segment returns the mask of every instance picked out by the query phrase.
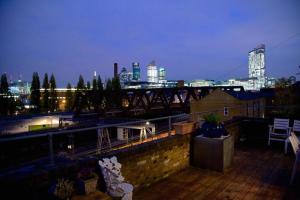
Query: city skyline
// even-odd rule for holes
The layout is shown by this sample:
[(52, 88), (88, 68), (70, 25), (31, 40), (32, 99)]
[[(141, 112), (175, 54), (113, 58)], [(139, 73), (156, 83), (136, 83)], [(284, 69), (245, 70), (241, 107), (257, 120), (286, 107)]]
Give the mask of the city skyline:
[(139, 62), (141, 70), (141, 80), (147, 80), (147, 66), (151, 60), (156, 60), (160, 66), (165, 66), (168, 71), (168, 80), (182, 80), (204, 79), (225, 80), (231, 78), (247, 77), (248, 66), (248, 52), (261, 43), (266, 44), (266, 75), (277, 77), (294, 75), (298, 72), (300, 45), (300, 16), (299, 12), (300, 2), (291, 0), (283, 2), (277, 1), (261, 1), (246, 3), (231, 1), (226, 3), (213, 1), (165, 2), (156, 1), (146, 2), (135, 1), (99, 2), (94, 1), (82, 3), (71, 1), (61, 1), (57, 2), (49, 1), (38, 2), (30, 1), (25, 2), (15, 1), (0, 2), (0, 10), (2, 14), (0, 21), (0, 63), (1, 73), (6, 73), (16, 79), (21, 73), (24, 80), (31, 81), (32, 73), (36, 70), (42, 78), (45, 73), (54, 73), (57, 78), (58, 86), (65, 87), (68, 81), (76, 85), (80, 73), (84, 76), (85, 80), (92, 80), (94, 70), (104, 79), (113, 77), (113, 63), (118, 62), (119, 70), (123, 67), (131, 68), (131, 62)]

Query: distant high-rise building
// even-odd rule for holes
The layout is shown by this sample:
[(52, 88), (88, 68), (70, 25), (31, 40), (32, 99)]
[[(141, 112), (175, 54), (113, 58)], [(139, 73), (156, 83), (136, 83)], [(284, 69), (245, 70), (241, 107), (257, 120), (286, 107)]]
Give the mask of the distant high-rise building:
[(160, 67), (158, 73), (159, 81), (163, 81), (166, 80), (166, 71), (164, 67)]
[(251, 86), (254, 90), (258, 90), (261, 88), (265, 87), (266, 83), (265, 68), (266, 70), (265, 63), (265, 46), (266, 45), (263, 44), (259, 45), (255, 48), (249, 52), (248, 56), (249, 60), (248, 66), (249, 72), (249, 77)]
[(121, 83), (125, 84), (132, 81), (133, 73), (129, 71), (126, 71), (128, 70), (124, 67), (123, 67), (119, 75), (120, 81)]
[(135, 81), (140, 81), (140, 67), (138, 62), (133, 62), (132, 65), (132, 71), (133, 75), (132, 80)]
[(121, 70), (119, 77), (120, 78), (120, 82), (124, 83), (128, 81), (127, 72), (127, 70), (124, 66)]
[(158, 72), (156, 64), (155, 66), (155, 61), (153, 61), (148, 65), (147, 70), (147, 81), (150, 82), (154, 83), (158, 83)]
[(118, 63), (114, 63), (114, 78), (118, 77)]

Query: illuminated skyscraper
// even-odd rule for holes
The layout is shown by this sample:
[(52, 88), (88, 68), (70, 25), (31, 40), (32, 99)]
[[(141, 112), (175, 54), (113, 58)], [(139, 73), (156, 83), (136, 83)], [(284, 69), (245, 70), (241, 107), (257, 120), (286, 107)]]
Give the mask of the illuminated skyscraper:
[(135, 81), (140, 81), (140, 67), (138, 62), (133, 62), (132, 65), (132, 71), (133, 75), (132, 80)]
[(166, 71), (164, 67), (160, 67), (158, 73), (159, 81), (163, 81), (166, 80)]
[(156, 64), (155, 66), (155, 61), (153, 61), (148, 65), (147, 70), (147, 81), (150, 82), (154, 83), (158, 83), (158, 72)]
[(263, 44), (259, 45), (251, 51), (250, 51), (248, 55), (249, 61), (248, 65), (249, 73), (249, 79), (251, 86), (254, 90), (258, 90), (261, 88), (265, 87), (266, 82), (265, 69), (265, 46), (266, 45)]

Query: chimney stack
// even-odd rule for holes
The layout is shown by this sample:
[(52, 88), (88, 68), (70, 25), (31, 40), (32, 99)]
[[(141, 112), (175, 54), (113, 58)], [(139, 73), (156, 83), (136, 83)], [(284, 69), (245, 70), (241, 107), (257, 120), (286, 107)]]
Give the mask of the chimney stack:
[(118, 63), (114, 63), (114, 78), (118, 77)]

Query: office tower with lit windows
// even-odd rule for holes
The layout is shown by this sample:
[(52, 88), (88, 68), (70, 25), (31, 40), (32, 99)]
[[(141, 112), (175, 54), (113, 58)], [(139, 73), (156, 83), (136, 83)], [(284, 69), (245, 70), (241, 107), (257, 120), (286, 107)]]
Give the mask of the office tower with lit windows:
[(147, 81), (151, 83), (158, 83), (158, 70), (156, 64), (155, 66), (155, 61), (152, 61), (147, 67)]
[(133, 62), (132, 65), (132, 74), (133, 72), (132, 80), (135, 81), (140, 81), (140, 67), (138, 62)]
[(249, 76), (249, 80), (250, 84), (254, 91), (255, 90), (261, 90), (259, 89), (265, 87), (266, 82), (265, 69), (266, 69), (265, 64), (265, 45), (263, 44), (261, 44), (249, 52), (248, 56), (249, 60), (248, 64)]
[(166, 71), (164, 67), (160, 67), (158, 73), (159, 82), (163, 82), (166, 81)]

